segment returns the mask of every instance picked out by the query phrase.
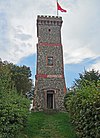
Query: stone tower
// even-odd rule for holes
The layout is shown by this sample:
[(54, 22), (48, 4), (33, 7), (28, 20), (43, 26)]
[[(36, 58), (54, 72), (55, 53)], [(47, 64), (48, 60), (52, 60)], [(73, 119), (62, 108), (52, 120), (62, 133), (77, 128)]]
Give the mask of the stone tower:
[(60, 111), (64, 110), (64, 97), (66, 93), (66, 88), (64, 74), (63, 56), (63, 52), (61, 40), (61, 33), (62, 19), (61, 17), (47, 16), (38, 16), (37, 19), (37, 35), (38, 39), (37, 50), (37, 67), (35, 79), (35, 90), (34, 95), (33, 106), (34, 110), (39, 111), (47, 110), (48, 109), (52, 109)]

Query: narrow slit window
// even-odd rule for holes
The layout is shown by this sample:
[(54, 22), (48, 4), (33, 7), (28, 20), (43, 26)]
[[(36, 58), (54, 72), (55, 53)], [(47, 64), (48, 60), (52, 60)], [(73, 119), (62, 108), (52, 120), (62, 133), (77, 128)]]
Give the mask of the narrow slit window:
[(47, 65), (49, 66), (53, 66), (53, 57), (47, 57)]

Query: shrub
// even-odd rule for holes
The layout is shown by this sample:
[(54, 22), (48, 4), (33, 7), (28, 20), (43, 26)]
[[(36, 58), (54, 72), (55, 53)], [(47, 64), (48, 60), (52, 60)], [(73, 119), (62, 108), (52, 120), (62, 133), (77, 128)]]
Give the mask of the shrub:
[(73, 94), (68, 94), (67, 98), (65, 98), (65, 106), (67, 109), (67, 110), (71, 116), (72, 120), (72, 123), (76, 126), (77, 134), (78, 134), (80, 138), (100, 138), (100, 93), (96, 86), (95, 86), (92, 82), (90, 86), (84, 86), (80, 89), (77, 89), (75, 93)]
[(21, 97), (22, 96), (17, 95), (19, 94), (13, 93), (15, 94), (9, 94), (3, 97), (1, 101), (0, 99), (0, 133), (2, 138), (14, 138), (12, 137), (16, 138), (15, 137), (25, 126), (27, 120), (28, 110), (28, 104), (26, 99)]
[(18, 95), (18, 94), (13, 86), (13, 83), (11, 81), (9, 69), (3, 66), (1, 67), (0, 65), (0, 138), (15, 138), (18, 133), (24, 128), (27, 120), (28, 110), (29, 104), (28, 100), (20, 95)]
[(69, 109), (71, 108), (69, 108), (72, 96), (76, 94), (74, 92), (70, 92), (66, 94), (64, 98), (64, 105), (65, 107), (67, 112), (69, 112)]

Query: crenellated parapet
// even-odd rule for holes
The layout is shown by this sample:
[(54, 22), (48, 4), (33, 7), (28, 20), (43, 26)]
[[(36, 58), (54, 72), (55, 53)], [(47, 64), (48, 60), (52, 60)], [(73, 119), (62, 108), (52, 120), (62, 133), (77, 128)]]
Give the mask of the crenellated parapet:
[(61, 26), (63, 21), (62, 22), (62, 17), (54, 16), (46, 16), (40, 15), (42, 16), (38, 15), (37, 20), (37, 25), (51, 25), (55, 26), (56, 25)]
[(54, 110), (57, 111), (65, 111), (64, 104), (64, 99), (66, 92), (66, 87), (64, 75), (63, 55), (63, 50), (61, 40), (61, 31), (62, 21), (62, 17), (54, 16), (38, 16), (37, 19), (37, 35), (38, 39), (37, 50), (37, 63), (35, 81), (35, 87), (33, 103), (33, 109), (36, 111)]

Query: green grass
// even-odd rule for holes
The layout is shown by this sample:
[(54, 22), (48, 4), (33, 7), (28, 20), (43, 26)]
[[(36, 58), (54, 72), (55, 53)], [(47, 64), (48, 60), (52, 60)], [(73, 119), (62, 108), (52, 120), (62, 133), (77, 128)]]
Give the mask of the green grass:
[(25, 129), (24, 134), (19, 137), (22, 138), (77, 138), (74, 130), (70, 122), (69, 116), (65, 113), (59, 113), (47, 114), (42, 112), (38, 112), (34, 113), (35, 112), (31, 113), (28, 119), (28, 123), (26, 128)]

